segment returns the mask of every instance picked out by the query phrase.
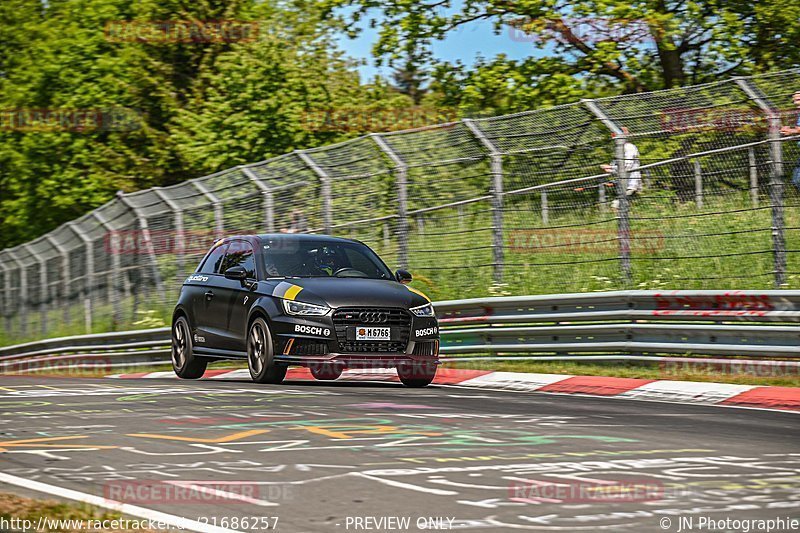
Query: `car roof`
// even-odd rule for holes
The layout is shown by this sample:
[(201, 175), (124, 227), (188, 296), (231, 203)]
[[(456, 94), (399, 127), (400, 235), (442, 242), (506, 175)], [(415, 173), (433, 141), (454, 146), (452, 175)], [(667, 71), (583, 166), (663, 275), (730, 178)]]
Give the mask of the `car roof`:
[(266, 234), (234, 235), (225, 237), (225, 241), (236, 239), (256, 239), (262, 242), (268, 240), (308, 240), (336, 242), (361, 243), (359, 240), (344, 238), (321, 234), (282, 233)]

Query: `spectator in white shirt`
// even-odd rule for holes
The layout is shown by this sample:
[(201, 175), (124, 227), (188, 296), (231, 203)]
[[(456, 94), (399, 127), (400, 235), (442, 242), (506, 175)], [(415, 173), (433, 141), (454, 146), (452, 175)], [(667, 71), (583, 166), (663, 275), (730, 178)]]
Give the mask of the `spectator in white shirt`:
[[(622, 127), (622, 132), (626, 139), (624, 147), (624, 167), (627, 173), (626, 195), (630, 201), (637, 193), (642, 191), (643, 187), (641, 172), (639, 170), (640, 164), (639, 155), (639, 151), (635, 144), (627, 140), (629, 135), (629, 131), (627, 127)], [(610, 164), (604, 164), (600, 167), (606, 172), (617, 174), (617, 161), (615, 160)], [(619, 201), (615, 200), (612, 204), (612, 208), (617, 209)], [(612, 138), (616, 137), (616, 133), (612, 133)]]

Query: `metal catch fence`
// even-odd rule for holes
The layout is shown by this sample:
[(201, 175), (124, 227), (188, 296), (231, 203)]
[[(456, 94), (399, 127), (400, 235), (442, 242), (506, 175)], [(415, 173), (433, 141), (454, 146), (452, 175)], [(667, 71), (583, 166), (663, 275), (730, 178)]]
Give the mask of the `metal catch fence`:
[(36, 338), (55, 332), (64, 334), (164, 325), (165, 312), (174, 301), (181, 284), (216, 238), (236, 233), (319, 232), (360, 239), (374, 248), (391, 265), (412, 270), (418, 287), (435, 299), (629, 289), (733, 289), (800, 288), (800, 194), (791, 179), (800, 179), (800, 138), (781, 135), (781, 125), (796, 125), (798, 111), (792, 103), (800, 68), (776, 73), (650, 93), (598, 99), (500, 117), (470, 119), (411, 130), (369, 135), (331, 146), (295, 152), (166, 187), (125, 194), (31, 242), (0, 251), (0, 309), (4, 333), (0, 343)]

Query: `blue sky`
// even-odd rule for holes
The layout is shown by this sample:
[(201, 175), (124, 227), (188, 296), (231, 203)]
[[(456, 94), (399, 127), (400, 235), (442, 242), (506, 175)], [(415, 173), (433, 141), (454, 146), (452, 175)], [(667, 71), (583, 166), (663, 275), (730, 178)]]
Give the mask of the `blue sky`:
[[(514, 38), (509, 28), (504, 28), (497, 36), (491, 22), (477, 21), (453, 30), (443, 41), (438, 41), (433, 44), (433, 54), (436, 59), (454, 62), (460, 60), (468, 65), (472, 64), (479, 55), (487, 58), (491, 58), (502, 52), (512, 59), (519, 59), (541, 53), (532, 43)], [(368, 20), (362, 20), (361, 26), (362, 30), (358, 38), (352, 40), (343, 35), (339, 40), (341, 48), (350, 56), (357, 59), (365, 59), (367, 64), (359, 68), (363, 82), (367, 81), (377, 74), (389, 75), (392, 70), (384, 66), (379, 68), (375, 66), (375, 61), (371, 54), (371, 48), (378, 39), (378, 29), (368, 28)]]

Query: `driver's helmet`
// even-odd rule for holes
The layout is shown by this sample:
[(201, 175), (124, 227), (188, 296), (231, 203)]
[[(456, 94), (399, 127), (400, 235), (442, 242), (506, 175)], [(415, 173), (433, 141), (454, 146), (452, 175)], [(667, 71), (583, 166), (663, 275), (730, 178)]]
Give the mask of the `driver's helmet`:
[(335, 253), (332, 249), (325, 247), (321, 247), (315, 255), (314, 260), (315, 267), (320, 270), (325, 272), (329, 275), (333, 275), (336, 269), (336, 257)]

